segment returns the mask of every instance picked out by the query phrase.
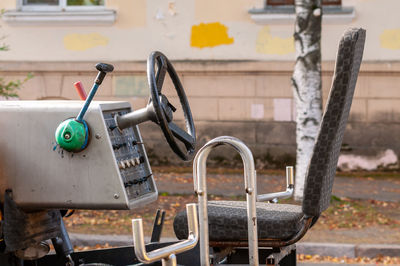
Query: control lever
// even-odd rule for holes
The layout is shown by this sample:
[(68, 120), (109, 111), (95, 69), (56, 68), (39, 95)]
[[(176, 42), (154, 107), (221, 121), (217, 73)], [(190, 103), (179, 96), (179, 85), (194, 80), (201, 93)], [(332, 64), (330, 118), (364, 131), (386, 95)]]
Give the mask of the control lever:
[(84, 104), (77, 117), (68, 119), (62, 122), (57, 128), (55, 134), (56, 141), (58, 145), (65, 150), (73, 152), (77, 152), (81, 151), (87, 147), (89, 136), (89, 131), (87, 123), (83, 119), (87, 111), (89, 106), (95, 95), (99, 86), (100, 86), (105, 77), (108, 72), (112, 72), (114, 68), (111, 64), (99, 63), (95, 67), (99, 72), (95, 80), (92, 88)]
[(176, 266), (177, 264), (176, 258), (175, 254), (181, 253), (185, 251), (189, 250), (195, 247), (197, 243), (199, 238), (198, 225), (198, 218), (197, 213), (196, 204), (187, 204), (186, 207), (188, 223), (188, 239), (176, 243), (159, 249), (154, 250), (148, 253), (145, 248), (143, 228), (142, 219), (132, 219), (132, 223), (134, 246), (135, 253), (138, 260), (146, 264), (162, 260), (162, 266)]
[(97, 63), (95, 67), (99, 72), (96, 78), (92, 88), (85, 102), (83, 107), (78, 115), (76, 119), (78, 122), (82, 122), (85, 114), (93, 98), (96, 93), (98, 88), (101, 84), (105, 77), (107, 72), (112, 72), (114, 68), (112, 65), (103, 63)]
[(82, 84), (80, 81), (74, 83), (74, 87), (75, 87), (78, 94), (81, 100), (85, 101), (87, 98), (87, 96)]
[(166, 211), (159, 209), (157, 211), (155, 221), (154, 219), (153, 229), (150, 242), (152, 243), (156, 242), (160, 242), (161, 234), (163, 228), (165, 216)]
[(61, 235), (58, 237), (51, 239), (53, 245), (57, 255), (66, 260), (66, 265), (70, 266), (74, 266), (75, 265), (71, 257), (71, 255), (74, 251), (73, 247), (70, 240), (69, 236), (62, 218), (61, 217), (60, 223)]

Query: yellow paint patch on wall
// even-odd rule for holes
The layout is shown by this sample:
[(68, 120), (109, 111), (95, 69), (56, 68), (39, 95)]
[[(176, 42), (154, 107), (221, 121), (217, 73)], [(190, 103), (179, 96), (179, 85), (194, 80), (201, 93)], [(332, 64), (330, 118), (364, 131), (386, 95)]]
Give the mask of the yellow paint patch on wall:
[(293, 37), (285, 38), (271, 36), (270, 29), (267, 25), (260, 30), (256, 43), (256, 51), (259, 53), (265, 54), (284, 55), (295, 52), (294, 39)]
[(234, 43), (234, 38), (228, 36), (228, 28), (224, 25), (218, 22), (213, 23), (201, 23), (198, 25), (193, 25), (191, 32), (191, 46), (201, 48), (208, 47), (212, 47), (222, 45), (228, 45)]
[(64, 45), (67, 50), (78, 51), (84, 51), (91, 48), (99, 46), (105, 46), (108, 44), (109, 40), (108, 38), (97, 33), (92, 33), (88, 34), (69, 34), (64, 37)]
[(115, 26), (122, 29), (126, 29), (138, 27), (142, 27), (146, 26), (146, 21), (147, 7), (146, 0), (107, 0), (106, 3), (106, 7), (117, 11), (117, 16), (116, 21), (114, 25)]
[(381, 47), (384, 48), (394, 50), (400, 50), (400, 29), (386, 29), (388, 30), (384, 30), (382, 34), (380, 35), (380, 39)]

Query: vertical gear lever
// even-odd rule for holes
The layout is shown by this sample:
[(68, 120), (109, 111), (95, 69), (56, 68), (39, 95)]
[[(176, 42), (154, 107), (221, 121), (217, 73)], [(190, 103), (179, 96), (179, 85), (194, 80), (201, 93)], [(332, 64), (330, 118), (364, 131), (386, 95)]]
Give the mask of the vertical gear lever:
[(89, 131), (88, 127), (87, 122), (83, 119), (88, 109), (88, 108), (96, 93), (98, 88), (101, 84), (105, 77), (108, 72), (112, 72), (114, 68), (112, 65), (103, 63), (96, 64), (96, 68), (99, 72), (95, 80), (92, 88), (81, 110), (76, 118), (70, 118), (62, 122), (57, 128), (55, 134), (56, 141), (58, 145), (65, 150), (73, 152), (78, 152), (86, 148), (88, 143), (89, 135)]
[(105, 77), (107, 72), (112, 72), (114, 68), (112, 65), (103, 63), (98, 63), (97, 65), (96, 63), (96, 68), (99, 72), (96, 78), (92, 88), (85, 102), (83, 107), (78, 115), (76, 119), (78, 122), (82, 122), (85, 114), (93, 98), (96, 93), (98, 88), (101, 84)]

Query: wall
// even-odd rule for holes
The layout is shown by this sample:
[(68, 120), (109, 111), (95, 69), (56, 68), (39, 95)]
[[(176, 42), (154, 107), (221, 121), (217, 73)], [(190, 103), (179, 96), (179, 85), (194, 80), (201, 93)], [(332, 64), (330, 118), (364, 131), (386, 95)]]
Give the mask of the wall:
[[(285, 63), (271, 62), (220, 62), (202, 61), (200, 62), (176, 62), (175, 65), (187, 94), (196, 125), (199, 146), (216, 136), (225, 135), (236, 136), (249, 144), (258, 159), (265, 160), (269, 156), (288, 159), (295, 153), (295, 138), (294, 109), (290, 81), (293, 64), (289, 62)], [(390, 148), (400, 155), (400, 143), (395, 141), (400, 133), (400, 96), (399, 91), (400, 63), (378, 63), (364, 62), (361, 68), (344, 142), (348, 150), (355, 154), (373, 155)], [(11, 79), (22, 78), (24, 73), (32, 71), (35, 77), (26, 84), (20, 92), (20, 100), (41, 99), (79, 99), (72, 84), (80, 79), (88, 91), (95, 77), (94, 62), (48, 63), (26, 63), (2, 62), (0, 68), (9, 70), (0, 72), (0, 75)], [(148, 98), (148, 89), (146, 83), (145, 63), (128, 63), (116, 62), (114, 72), (106, 78), (98, 92), (95, 100), (116, 100), (129, 101), (136, 110), (145, 106)], [(172, 155), (160, 131), (152, 122), (141, 125), (143, 137), (148, 147), (154, 150), (161, 151), (162, 157), (168, 157)], [(329, 91), (334, 62), (325, 62), (323, 66), (323, 93), (325, 101)], [(163, 91), (175, 106), (180, 106), (169, 79), (164, 85)], [(183, 114), (178, 112), (174, 118), (182, 120)], [(175, 160), (173, 156), (167, 160)]]
[[(292, 41), (293, 27), (292, 21), (277, 24), (259, 25), (252, 21), (248, 12), (249, 8), (262, 6), (263, 1), (259, 0), (126, 0), (107, 0), (107, 8), (115, 10), (117, 15), (116, 22), (109, 26), (90, 26), (48, 23), (44, 25), (27, 24), (23, 26), (12, 26), (2, 21), (0, 25), (12, 50), (2, 55), (2, 60), (21, 61), (84, 61), (97, 60), (120, 61), (144, 61), (152, 50), (161, 50), (173, 60), (280, 60), (291, 61), (294, 57), (294, 49)], [(397, 12), (400, 8), (400, 2), (396, 0), (343, 0), (343, 6), (353, 6), (357, 17), (350, 23), (339, 19), (332, 23), (324, 24), (322, 38), (323, 60), (332, 61), (335, 57), (337, 43), (344, 29), (354, 26), (361, 26), (367, 29), (367, 43), (364, 60), (368, 61), (385, 60), (400, 60), (400, 31)], [(0, 7), (9, 10), (15, 7), (16, 0), (0, 1)]]

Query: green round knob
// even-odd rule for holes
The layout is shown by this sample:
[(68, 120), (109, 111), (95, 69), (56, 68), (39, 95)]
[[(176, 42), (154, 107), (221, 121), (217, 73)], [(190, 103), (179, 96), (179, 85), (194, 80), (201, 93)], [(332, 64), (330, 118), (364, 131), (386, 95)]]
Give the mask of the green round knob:
[(78, 152), (82, 150), (87, 146), (88, 138), (88, 129), (87, 125), (85, 121), (80, 122), (73, 118), (64, 121), (60, 124), (56, 130), (55, 135), (56, 141), (58, 145), (62, 148), (68, 151), (74, 152)]

